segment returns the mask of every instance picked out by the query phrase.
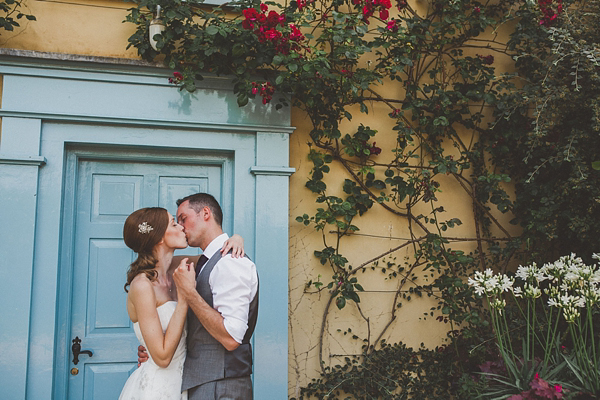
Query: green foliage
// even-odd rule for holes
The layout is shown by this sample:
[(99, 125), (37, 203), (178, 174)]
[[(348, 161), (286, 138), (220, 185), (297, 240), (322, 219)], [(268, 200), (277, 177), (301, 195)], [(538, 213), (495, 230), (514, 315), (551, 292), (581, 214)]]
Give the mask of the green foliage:
[[(483, 392), (486, 383), (470, 382), (468, 372), (476, 370), (474, 360), (483, 361), (481, 340), (490, 329), (490, 318), (465, 280), (476, 270), (491, 268), (505, 271), (518, 258), (551, 259), (554, 253), (578, 252), (587, 257), (600, 245), (600, 176), (598, 160), (600, 118), (599, 67), (599, 0), (564, 0), (559, 11), (558, 1), (504, 0), (485, 2), (473, 0), (435, 0), (417, 3), (424, 8), (418, 11), (405, 1), (396, 1), (393, 19), (389, 17), (389, 0), (296, 0), (283, 4), (246, 0), (227, 3), (227, 9), (206, 7), (199, 1), (137, 0), (126, 19), (138, 26), (128, 42), (147, 60), (161, 59), (176, 72), (171, 82), (182, 90), (195, 91), (197, 83), (206, 73), (231, 76), (239, 106), (258, 100), (276, 110), (293, 104), (305, 112), (311, 123), (308, 161), (313, 165), (305, 185), (317, 201), (316, 211), (298, 216), (295, 220), (323, 235), (323, 246), (313, 250), (317, 260), (331, 271), (306, 284), (306, 293), (323, 293), (329, 296), (320, 332), (324, 331), (332, 303), (339, 309), (356, 306), (369, 333), (361, 357), (346, 359), (345, 364), (331, 367), (322, 359), (323, 333), (319, 345), (323, 376), (307, 387), (303, 394), (332, 398), (343, 392), (359, 398), (402, 398), (412, 391), (414, 398), (447, 398), (447, 392), (465, 397)], [(402, 345), (384, 345), (382, 339), (403, 302), (425, 294), (439, 303), (422, 316), (449, 324), (451, 346), (443, 354), (460, 354), (457, 337), (474, 353), (453, 359), (423, 349), (414, 351)], [(349, 259), (339, 250), (348, 236), (360, 237), (361, 220), (371, 217), (373, 208), (385, 212), (392, 223), (408, 227), (409, 237), (388, 251), (369, 260)], [(390, 322), (379, 333), (371, 332), (371, 323), (361, 308), (361, 274), (380, 272), (383, 279), (397, 281), (397, 292), (389, 314)], [(472, 209), (473, 237), (452, 235), (453, 229), (463, 222), (438, 202), (443, 192), (462, 190)], [(389, 129), (364, 126), (356, 114), (369, 113), (371, 104), (389, 108)], [(167, 29), (158, 38), (158, 52), (150, 47), (147, 33), (153, 10), (160, 4)], [(517, 70), (513, 75), (496, 73), (496, 57), (513, 57)], [(512, 222), (522, 226), (523, 234), (514, 237), (495, 211), (514, 215)], [(509, 22), (512, 33), (508, 43), (501, 43), (494, 34)], [(411, 248), (411, 259), (396, 263), (393, 252)], [(390, 98), (383, 94), (386, 86), (395, 85), (397, 95)], [(449, 387), (441, 380), (462, 377), (458, 386)], [(493, 112), (496, 118), (489, 126), (485, 118)], [(473, 251), (462, 250), (465, 242), (473, 244)], [(506, 191), (514, 184), (516, 198)], [(399, 362), (381, 362), (386, 356)], [(336, 165), (336, 176), (329, 175)]]
[(523, 237), (538, 260), (548, 260), (574, 251), (589, 259), (592, 250), (600, 248), (600, 229), (597, 223), (600, 217), (600, 173), (594, 168), (600, 145), (600, 32), (597, 27), (600, 22), (600, 2), (596, 0), (584, 1), (565, 1), (565, 11), (551, 28), (526, 23), (531, 14), (523, 14), (523, 19), (512, 36), (509, 46), (516, 52), (516, 65), (522, 88), (512, 87), (498, 101), (498, 121), (488, 138), (485, 148), (493, 154), (498, 166), (512, 178), (516, 185), (517, 195), (514, 210), (524, 230)]
[(36, 21), (35, 16), (27, 14), (21, 12), (21, 8), (22, 2), (17, 0), (4, 0), (0, 2), (0, 28), (1, 28), (7, 31), (13, 31), (15, 27), (19, 27), (20, 26), (17, 20), (21, 19), (24, 17), (28, 20)]
[(451, 394), (457, 391), (453, 382), (456, 377), (456, 367), (452, 361), (452, 357), (448, 357), (448, 350), (444, 348), (429, 350), (423, 347), (415, 351), (402, 343), (391, 345), (383, 342), (380, 350), (375, 351), (364, 357), (345, 357), (343, 363), (325, 369), (326, 379), (321, 378), (315, 379), (305, 388), (301, 390), (300, 399), (314, 397), (324, 399), (342, 398), (351, 399), (448, 399)]

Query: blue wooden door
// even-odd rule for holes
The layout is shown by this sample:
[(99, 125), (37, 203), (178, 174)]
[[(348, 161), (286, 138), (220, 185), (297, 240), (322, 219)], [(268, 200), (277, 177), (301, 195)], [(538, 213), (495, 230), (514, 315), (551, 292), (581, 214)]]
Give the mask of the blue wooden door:
[[(210, 193), (221, 201), (222, 169), (220, 165), (200, 165), (100, 160), (79, 160), (77, 168), (75, 218), (73, 269), (71, 292), (70, 341), (79, 337), (82, 350), (89, 350), (94, 354), (90, 357), (85, 354), (79, 355), (79, 363), (75, 365), (71, 353), (68, 389), (68, 400), (113, 400), (117, 398), (127, 378), (137, 365), (137, 341), (125, 308), (126, 296), (123, 287), (128, 266), (134, 260), (134, 253), (123, 244), (122, 233), (124, 220), (131, 212), (142, 207), (159, 206), (166, 208), (174, 215), (176, 208), (175, 201), (183, 196), (201, 191)], [(196, 253), (197, 249), (188, 249), (185, 253)]]

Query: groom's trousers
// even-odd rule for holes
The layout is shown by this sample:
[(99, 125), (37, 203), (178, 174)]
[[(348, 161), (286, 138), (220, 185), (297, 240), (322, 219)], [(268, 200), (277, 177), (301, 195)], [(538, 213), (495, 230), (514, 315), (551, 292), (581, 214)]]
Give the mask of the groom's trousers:
[(252, 400), (252, 384), (250, 376), (224, 379), (210, 382), (188, 389), (188, 400)]

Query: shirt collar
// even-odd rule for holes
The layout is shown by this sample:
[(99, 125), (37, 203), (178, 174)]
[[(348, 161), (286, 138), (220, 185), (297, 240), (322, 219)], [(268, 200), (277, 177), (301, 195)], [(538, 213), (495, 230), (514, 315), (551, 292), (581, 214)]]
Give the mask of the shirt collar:
[(203, 253), (209, 260), (218, 250), (219, 252), (221, 248), (222, 248), (224, 243), (229, 239), (229, 236), (225, 233), (223, 233), (212, 240), (208, 246), (206, 248)]

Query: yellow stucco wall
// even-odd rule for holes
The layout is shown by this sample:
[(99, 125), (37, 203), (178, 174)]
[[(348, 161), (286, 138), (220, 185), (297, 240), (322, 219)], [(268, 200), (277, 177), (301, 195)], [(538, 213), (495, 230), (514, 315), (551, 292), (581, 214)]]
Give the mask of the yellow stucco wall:
[(120, 0), (91, 1), (85, 0), (24, 0), (22, 11), (36, 16), (37, 21), (28, 21), (24, 18), (17, 21), (22, 25), (13, 32), (2, 32), (0, 39), (0, 47), (28, 50), (84, 55), (129, 58), (138, 57), (135, 49), (126, 50), (127, 39), (134, 31), (133, 25), (122, 23), (131, 4)]
[[(292, 125), (297, 127), (290, 140), (290, 165), (298, 170), (290, 177), (289, 291), (289, 396), (297, 396), (300, 388), (318, 376), (320, 370), (319, 349), (318, 345), (323, 314), (329, 293), (308, 293), (305, 289), (307, 281), (317, 279), (320, 274), (325, 283), (333, 273), (313, 256), (313, 251), (323, 247), (322, 237), (312, 229), (296, 222), (295, 217), (316, 210), (315, 197), (305, 186), (312, 165), (307, 159), (310, 125), (303, 112), (295, 108), (292, 112)], [(109, 57), (137, 58), (135, 49), (126, 50), (127, 39), (135, 29), (132, 25), (123, 23), (129, 4), (119, 0), (24, 0), (25, 11), (38, 17), (36, 22), (21, 20), (22, 26), (11, 33), (1, 32), (0, 47), (48, 52)], [(399, 245), (409, 234), (406, 219), (401, 217), (390, 218), (390, 214), (376, 205), (366, 218), (358, 218), (355, 222), (360, 228), (359, 233), (343, 242), (341, 251), (353, 266), (357, 266), (386, 251)], [(383, 337), (390, 342), (402, 341), (416, 348), (422, 343), (430, 347), (441, 344), (450, 327), (431, 318), (423, 319), (424, 313), (437, 303), (427, 297), (404, 303), (397, 311), (395, 320)], [(346, 355), (359, 353), (361, 343), (342, 333), (350, 327), (357, 336), (366, 337), (367, 325), (355, 305), (350, 303), (342, 310), (331, 307), (324, 335), (323, 361), (334, 364)], [(399, 284), (398, 280), (383, 280), (382, 273), (365, 273), (360, 279), (366, 291), (361, 296), (362, 313), (370, 318), (372, 337), (376, 337), (390, 319), (392, 301)], [(471, 199), (451, 180), (441, 181), (443, 192), (438, 195), (439, 203), (448, 211), (447, 215), (458, 216), (464, 224), (452, 230), (452, 236), (474, 237), (474, 225)], [(346, 133), (361, 123), (379, 131), (374, 139), (381, 148), (391, 147), (395, 141), (395, 134), (391, 129), (394, 121), (388, 117), (389, 109), (376, 104), (366, 116), (355, 109), (353, 123), (345, 125)], [(341, 191), (341, 183), (348, 173), (334, 166), (329, 179), (332, 189)], [(409, 246), (386, 257), (402, 264), (412, 253), (412, 248)], [(403, 94), (398, 86), (387, 84), (381, 91), (390, 98), (402, 98)], [(467, 251), (474, 249), (473, 241), (452, 245)], [(498, 60), (495, 66), (510, 66), (510, 60)], [(383, 153), (381, 162), (391, 155)]]

